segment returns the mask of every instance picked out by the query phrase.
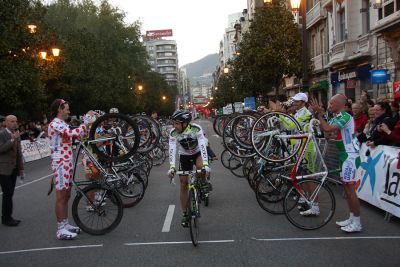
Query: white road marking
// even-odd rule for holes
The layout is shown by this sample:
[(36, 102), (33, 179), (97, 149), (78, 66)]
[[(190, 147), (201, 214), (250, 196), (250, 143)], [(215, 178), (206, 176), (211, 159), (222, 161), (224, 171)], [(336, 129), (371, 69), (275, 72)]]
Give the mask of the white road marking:
[(220, 138), (220, 136), (216, 134), (212, 135), (213, 137)]
[(253, 238), (253, 240), (260, 241), (299, 241), (318, 240), (348, 240), (367, 239), (400, 239), (400, 236), (354, 236), (350, 237), (324, 237), (304, 238), (277, 238), (263, 239)]
[(18, 250), (10, 251), (4, 251), (0, 252), (0, 255), (7, 254), (11, 254), (27, 252), (43, 251), (56, 250), (69, 249), (84, 248), (88, 248), (101, 247), (104, 245), (102, 244), (98, 245), (90, 245), (76, 246), (58, 247), (39, 248), (33, 249)]
[(45, 176), (44, 176), (35, 180), (25, 183), (16, 187), (16, 189), (26, 186), (31, 184), (42, 180), (52, 176), (54, 174), (50, 174)]
[[(31, 184), (42, 180), (52, 176), (54, 174), (50, 174), (48, 175), (47, 175), (37, 179), (23, 184), (15, 187), (15, 189), (17, 189)], [(0, 194), (1, 195), (4, 193), (2, 192)]]
[[(136, 243), (125, 243), (124, 245), (129, 246), (133, 246), (150, 245), (166, 245), (185, 244), (192, 244), (192, 242), (190, 241), (173, 241), (171, 242), (154, 242)], [(199, 243), (231, 243), (236, 241), (234, 240), (212, 240), (208, 241), (199, 241)]]
[(164, 224), (162, 228), (162, 232), (169, 232), (170, 230), (171, 225), (173, 216), (174, 215), (175, 205), (169, 205), (165, 219)]

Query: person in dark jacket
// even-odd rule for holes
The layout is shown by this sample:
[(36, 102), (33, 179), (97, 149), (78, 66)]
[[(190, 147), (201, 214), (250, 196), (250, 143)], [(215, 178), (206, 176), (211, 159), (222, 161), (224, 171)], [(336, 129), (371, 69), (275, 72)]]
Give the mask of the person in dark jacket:
[(380, 125), (383, 123), (387, 125), (390, 130), (393, 130), (395, 123), (392, 117), (392, 112), (390, 107), (388, 103), (384, 102), (379, 102), (374, 106), (375, 114), (375, 118), (371, 131), (371, 137), (367, 140), (366, 145), (370, 147), (375, 147), (379, 145), (393, 145), (393, 141), (385, 138), (384, 139), (383, 132), (379, 131)]

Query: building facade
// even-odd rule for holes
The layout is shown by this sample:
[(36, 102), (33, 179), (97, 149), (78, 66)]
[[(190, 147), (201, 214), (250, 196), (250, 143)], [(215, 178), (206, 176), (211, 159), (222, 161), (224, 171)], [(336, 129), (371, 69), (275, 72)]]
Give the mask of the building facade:
[[(394, 0), (379, 1), (361, 0), (357, 1), (345, 0), (308, 0), (307, 23), (309, 57), (312, 63), (312, 70), (310, 88), (310, 92), (326, 103), (326, 99), (337, 93), (342, 93), (353, 100), (358, 101), (362, 90), (366, 90), (372, 98), (377, 99), (393, 98), (393, 82), (399, 79), (400, 20), (400, 0)], [(386, 70), (389, 75), (386, 82), (375, 83), (373, 72), (380, 69)]]
[(178, 85), (179, 75), (178, 59), (177, 46), (176, 41), (172, 40), (156, 39), (145, 39), (144, 41), (149, 57), (149, 63), (152, 70), (157, 72), (162, 75), (169, 85), (176, 86)]

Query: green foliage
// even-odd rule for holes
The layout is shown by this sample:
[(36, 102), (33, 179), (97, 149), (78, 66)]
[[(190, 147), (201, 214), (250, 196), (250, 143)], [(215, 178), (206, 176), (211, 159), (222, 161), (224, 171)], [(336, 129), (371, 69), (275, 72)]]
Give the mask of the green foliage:
[(240, 55), (233, 61), (232, 75), (235, 86), (239, 90), (246, 96), (257, 96), (260, 94), (266, 95), (273, 87), (278, 88), (282, 80), (282, 75), (299, 75), (301, 72), (301, 38), (299, 30), (293, 19), (293, 15), (281, 1), (275, 1), (271, 6), (257, 9), (252, 23), (248, 32), (244, 36), (242, 41), (239, 45), (239, 49)]
[[(157, 73), (151, 72), (147, 62), (147, 53), (141, 41), (140, 26), (138, 22), (128, 25), (124, 22), (125, 14), (104, 0), (97, 6), (93, 0), (74, 1), (70, 0), (59, 0), (45, 7), (39, 3), (27, 0), (5, 0), (0, 2), (1, 33), (0, 44), (0, 113), (13, 113), (24, 110), (27, 118), (33, 116), (37, 117), (47, 112), (49, 104), (56, 98), (63, 98), (70, 101), (72, 113), (81, 114), (90, 109), (99, 109), (107, 111), (112, 107), (117, 107), (124, 113), (134, 113), (160, 109), (160, 114), (172, 112), (174, 96), (177, 92), (176, 88), (171, 88)], [(47, 60), (40, 60), (37, 55), (43, 49), (50, 53), (52, 47), (57, 47), (61, 49), (60, 57), (51, 57)], [(37, 24), (38, 31), (34, 34), (28, 34), (27, 23)], [(20, 51), (16, 57), (9, 55), (8, 51)], [(143, 92), (136, 91), (138, 84), (145, 86)], [(163, 93), (168, 97), (168, 101), (160, 100)], [(25, 53), (21, 53), (21, 49), (27, 47), (31, 49)]]

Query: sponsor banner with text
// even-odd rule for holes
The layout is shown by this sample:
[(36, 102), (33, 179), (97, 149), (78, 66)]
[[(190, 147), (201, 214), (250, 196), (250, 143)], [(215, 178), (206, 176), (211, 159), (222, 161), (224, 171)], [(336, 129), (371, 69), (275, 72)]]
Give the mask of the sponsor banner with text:
[(361, 165), (357, 171), (358, 180), (356, 185), (358, 197), (363, 200), (392, 214), (395, 216), (400, 217), (400, 164), (399, 160), (400, 152), (400, 148), (388, 146), (379, 146), (374, 149), (370, 149), (364, 143), (360, 149)]

